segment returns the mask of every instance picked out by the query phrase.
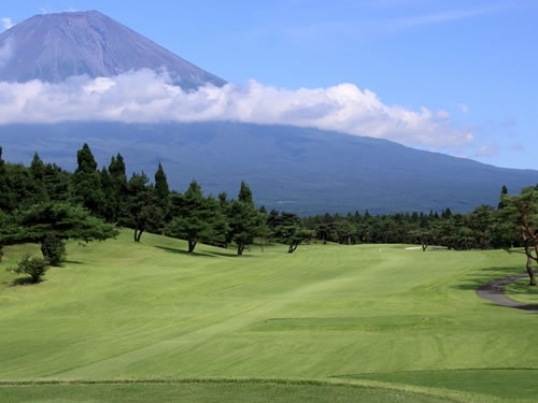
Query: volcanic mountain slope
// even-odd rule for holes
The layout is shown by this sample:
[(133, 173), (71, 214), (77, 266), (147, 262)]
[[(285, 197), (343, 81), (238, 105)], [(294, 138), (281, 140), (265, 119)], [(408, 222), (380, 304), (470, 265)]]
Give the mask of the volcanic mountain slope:
[(76, 151), (87, 141), (101, 166), (109, 164), (111, 156), (119, 152), (124, 156), (129, 171), (144, 171), (152, 178), (158, 163), (162, 162), (172, 189), (183, 192), (192, 179), (197, 179), (205, 193), (217, 194), (225, 190), (232, 199), (237, 195), (240, 181), (244, 180), (251, 186), (258, 204), (271, 208), (304, 214), (343, 213), (368, 210), (374, 214), (408, 211), (441, 211), (448, 207), (457, 212), (467, 212), (482, 204), (497, 205), (502, 185), (506, 185), (510, 193), (517, 193), (524, 187), (538, 184), (538, 171), (500, 168), (461, 158), (409, 148), (390, 141), (320, 130), (288, 126), (260, 125), (228, 122), (136, 124), (102, 122), (80, 122), (49, 125), (0, 125), (0, 141), (6, 161), (29, 164), (35, 150), (47, 162), (54, 162), (72, 171), (76, 166)]
[(166, 70), (174, 83), (186, 89), (191, 89), (209, 83), (219, 86), (226, 84), (224, 80), (203, 70), (112, 19), (96, 11), (37, 15), (22, 22), (0, 34), (0, 81), (25, 82), (35, 79), (48, 82), (61, 82), (72, 76), (86, 75), (92, 78), (99, 77), (110, 77), (133, 70), (148, 69), (159, 71)]

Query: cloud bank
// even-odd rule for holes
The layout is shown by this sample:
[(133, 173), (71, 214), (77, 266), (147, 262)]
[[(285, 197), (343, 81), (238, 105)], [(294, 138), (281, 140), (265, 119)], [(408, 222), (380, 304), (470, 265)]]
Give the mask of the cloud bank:
[(14, 83), (0, 82), (0, 124), (15, 123), (52, 123), (66, 121), (99, 120), (134, 123), (167, 122), (188, 122), (214, 120), (222, 120), (266, 124), (283, 124), (332, 130), (353, 134), (387, 139), (408, 145), (434, 148), (463, 146), (473, 141), (473, 132), (451, 122), (450, 115), (444, 111), (434, 112), (426, 108), (415, 111), (403, 107), (386, 105), (372, 91), (362, 90), (352, 84), (342, 84), (326, 88), (287, 90), (264, 85), (253, 80), (244, 85), (227, 84), (223, 87), (206, 86), (194, 91), (185, 91), (171, 84), (168, 75), (145, 70), (119, 75), (115, 77), (90, 79), (86, 77), (75, 77), (64, 83), (56, 84), (33, 81), (26, 83)]

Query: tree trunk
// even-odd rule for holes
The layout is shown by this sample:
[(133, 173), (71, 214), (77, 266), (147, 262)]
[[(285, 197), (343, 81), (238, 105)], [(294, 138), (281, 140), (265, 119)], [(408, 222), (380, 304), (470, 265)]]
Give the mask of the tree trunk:
[(193, 253), (197, 243), (197, 240), (188, 240), (188, 253)]
[(292, 243), (289, 245), (288, 252), (289, 253), (293, 253), (297, 248), (299, 244), (297, 243)]
[(142, 229), (135, 229), (134, 238), (135, 242), (140, 242), (141, 236), (144, 231), (143, 227)]
[(425, 252), (428, 246), (428, 244), (424, 242), (422, 242), (422, 251)]
[(237, 252), (237, 256), (242, 256), (245, 246), (244, 244), (238, 244)]
[(532, 267), (532, 263), (533, 261), (531, 253), (528, 249), (528, 247), (525, 247), (525, 252), (527, 256), (526, 269), (529, 276), (529, 285), (532, 286), (536, 286), (536, 281), (534, 273)]

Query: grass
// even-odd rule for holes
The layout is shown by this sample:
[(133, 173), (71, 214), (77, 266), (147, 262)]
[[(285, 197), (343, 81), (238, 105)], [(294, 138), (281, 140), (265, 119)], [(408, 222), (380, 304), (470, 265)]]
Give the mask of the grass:
[[(76, 243), (68, 244), (69, 261), (64, 267), (51, 269), (38, 285), (10, 286), (15, 276), (5, 271), (25, 251), (39, 251), (33, 244), (6, 249), (0, 268), (0, 368), (0, 396), (9, 396), (12, 402), (117, 401), (167, 401), (182, 400), (193, 401), (241, 401), (315, 401), (313, 396), (325, 396), (322, 401), (413, 401), (423, 401), (530, 402), (538, 390), (532, 379), (537, 376), (538, 358), (532, 353), (538, 325), (534, 314), (491, 304), (476, 297), (475, 288), (485, 281), (522, 271), (521, 258), (501, 251), (476, 251), (466, 252), (405, 250), (403, 245), (364, 246), (306, 245), (290, 256), (284, 246), (252, 247), (243, 258), (234, 257), (234, 251), (200, 245), (194, 255), (185, 255), (186, 243), (145, 233), (140, 245), (133, 244), (130, 232), (124, 232), (115, 240), (83, 246)], [(19, 383), (29, 379), (62, 381), (58, 383)], [(138, 382), (113, 384), (101, 380), (133, 379)], [(149, 378), (169, 380), (153, 384), (140, 381)], [(221, 382), (196, 382), (192, 379), (226, 379)], [(321, 380), (321, 384), (304, 384), (303, 380)], [(90, 389), (87, 382), (97, 382)]]

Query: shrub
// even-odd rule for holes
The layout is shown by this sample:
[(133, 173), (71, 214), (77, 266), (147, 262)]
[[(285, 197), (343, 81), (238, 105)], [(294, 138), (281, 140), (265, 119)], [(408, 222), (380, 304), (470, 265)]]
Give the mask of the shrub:
[(10, 269), (9, 270), (18, 274), (26, 274), (30, 276), (32, 283), (36, 283), (40, 281), (42, 276), (45, 274), (49, 267), (49, 263), (47, 259), (32, 256), (32, 255), (28, 253), (23, 255), (18, 263), (17, 267)]

